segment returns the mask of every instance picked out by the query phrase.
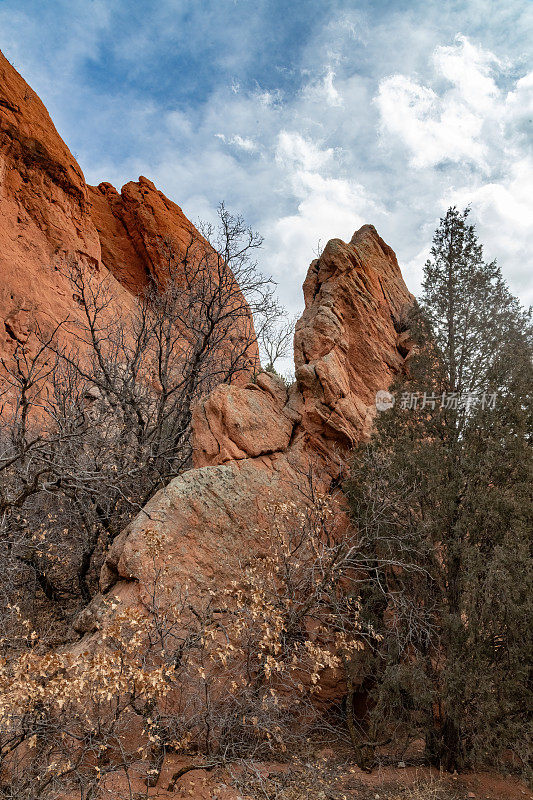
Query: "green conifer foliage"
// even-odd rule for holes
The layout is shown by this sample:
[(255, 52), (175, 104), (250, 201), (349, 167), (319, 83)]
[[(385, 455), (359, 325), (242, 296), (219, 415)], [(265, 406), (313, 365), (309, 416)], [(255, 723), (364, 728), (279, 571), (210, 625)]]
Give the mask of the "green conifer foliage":
[(530, 758), (532, 690), (532, 575), (531, 544), (532, 336), (531, 317), (509, 293), (496, 262), (486, 262), (468, 213), (450, 207), (436, 231), (419, 303), (412, 309), (409, 324), (414, 345), (404, 373), (392, 389), (396, 401), (392, 409), (378, 413), (372, 441), (356, 450), (352, 476), (346, 487), (354, 522), (375, 558), (375, 571), (369, 570), (362, 594), (363, 614), (384, 637), (359, 667), (371, 697), (370, 711), (360, 726), (366, 737), (376, 741), (391, 735), (401, 751), (414, 739), (424, 737), (427, 760), (450, 771), (481, 762), (526, 769)]

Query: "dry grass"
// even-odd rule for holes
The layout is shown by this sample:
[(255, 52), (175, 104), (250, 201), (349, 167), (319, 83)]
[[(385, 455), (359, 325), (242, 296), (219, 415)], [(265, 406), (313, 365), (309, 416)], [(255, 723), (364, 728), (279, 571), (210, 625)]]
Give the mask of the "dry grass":
[(430, 779), (429, 781), (425, 780), (408, 787), (403, 788), (400, 790), (394, 790), (392, 794), (385, 795), (384, 800), (455, 800), (450, 791), (441, 782)]
[(233, 783), (245, 796), (259, 800), (373, 800), (378, 797), (382, 800), (463, 800), (466, 794), (458, 794), (439, 780), (432, 778), (420, 780), (410, 786), (398, 786), (396, 780), (388, 786), (382, 784), (370, 785), (356, 778), (339, 764), (326, 766), (308, 763), (293, 763), (288, 771), (280, 774), (266, 774), (249, 764)]

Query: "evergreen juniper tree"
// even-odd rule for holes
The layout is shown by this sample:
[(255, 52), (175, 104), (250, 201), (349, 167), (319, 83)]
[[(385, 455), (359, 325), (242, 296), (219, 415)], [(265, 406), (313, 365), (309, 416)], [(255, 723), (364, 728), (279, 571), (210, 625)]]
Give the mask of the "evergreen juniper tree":
[(401, 749), (420, 736), (425, 737), (427, 761), (451, 771), (476, 762), (525, 767), (529, 761), (532, 645), (531, 639), (532, 591), (531, 531), (532, 343), (531, 317), (509, 293), (496, 262), (487, 262), (467, 213), (450, 207), (436, 231), (430, 258), (426, 263), (422, 297), (410, 314), (409, 325), (414, 346), (403, 376), (394, 384), (394, 408), (378, 414), (372, 441), (356, 450), (352, 477), (347, 486), (353, 518), (375, 560), (362, 591), (363, 615), (384, 638), (360, 666), (366, 685), (370, 687), (371, 709), (362, 727), (367, 738), (375, 741), (391, 735)]

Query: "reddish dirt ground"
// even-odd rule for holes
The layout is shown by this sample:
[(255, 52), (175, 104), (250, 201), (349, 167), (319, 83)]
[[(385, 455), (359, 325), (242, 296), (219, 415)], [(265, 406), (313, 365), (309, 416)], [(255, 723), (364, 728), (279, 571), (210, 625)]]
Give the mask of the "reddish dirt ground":
[[(172, 775), (191, 760), (180, 756), (169, 756), (166, 760), (157, 786), (147, 790), (145, 782), (133, 768), (127, 781), (122, 772), (109, 775), (100, 788), (102, 800), (139, 800), (143, 798), (157, 800), (184, 800), (192, 798), (196, 800), (533, 800), (533, 794), (524, 783), (513, 777), (483, 771), (452, 775), (430, 768), (386, 766), (376, 768), (370, 775), (325, 751), (323, 755), (294, 760), (284, 764), (272, 762), (246, 762), (210, 771), (199, 769), (182, 776), (172, 792), (168, 790)], [(60, 800), (78, 800), (79, 795), (64, 795)], [(143, 771), (146, 763), (138, 767)]]

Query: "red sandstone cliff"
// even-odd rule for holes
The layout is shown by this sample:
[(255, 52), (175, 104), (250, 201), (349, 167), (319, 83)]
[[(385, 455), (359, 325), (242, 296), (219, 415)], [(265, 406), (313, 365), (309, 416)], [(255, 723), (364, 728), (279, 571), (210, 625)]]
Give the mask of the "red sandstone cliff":
[(157, 280), (161, 277), (162, 263), (161, 244), (165, 241), (171, 241), (175, 247), (185, 249), (192, 235), (198, 237), (198, 232), (176, 204), (169, 200), (146, 178), (141, 176), (138, 182), (129, 182), (122, 189), (120, 195), (110, 183), (102, 183), (97, 187), (88, 187), (92, 219), (98, 232), (101, 246), (101, 258), (106, 267), (120, 283), (133, 293), (138, 293), (152, 277)]
[(0, 357), (10, 355), (17, 344), (28, 340), (36, 323), (46, 331), (67, 318), (74, 320), (81, 313), (63, 268), (74, 262), (111, 280), (114, 295), (123, 315), (134, 308), (135, 298), (152, 279), (159, 281), (166, 266), (162, 244), (168, 241), (179, 254), (193, 237), (199, 238), (199, 234), (177, 205), (169, 200), (146, 178), (125, 184), (120, 195), (108, 182), (95, 187), (87, 186), (81, 169), (56, 130), (42, 102), (0, 52)]

